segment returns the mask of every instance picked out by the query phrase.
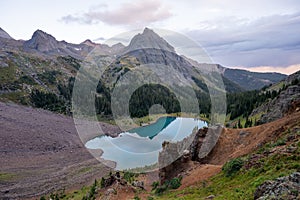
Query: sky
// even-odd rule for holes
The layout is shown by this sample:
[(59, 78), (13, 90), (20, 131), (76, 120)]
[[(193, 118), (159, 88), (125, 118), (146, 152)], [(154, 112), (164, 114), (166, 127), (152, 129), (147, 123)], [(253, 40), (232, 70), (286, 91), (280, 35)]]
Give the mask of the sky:
[(64, 40), (68, 42), (79, 43), (87, 39), (91, 39), (100, 43), (123, 32), (145, 27), (165, 29), (183, 34), (195, 41), (204, 48), (213, 61), (227, 67), (244, 68), (254, 71), (275, 71), (289, 74), (300, 69), (300, 0), (294, 0), (202, 0), (188, 0), (184, 1), (164, 0), (56, 0), (0, 0), (0, 27), (10, 34), (13, 38), (29, 40), (35, 30), (40, 29), (52, 35), (58, 40)]

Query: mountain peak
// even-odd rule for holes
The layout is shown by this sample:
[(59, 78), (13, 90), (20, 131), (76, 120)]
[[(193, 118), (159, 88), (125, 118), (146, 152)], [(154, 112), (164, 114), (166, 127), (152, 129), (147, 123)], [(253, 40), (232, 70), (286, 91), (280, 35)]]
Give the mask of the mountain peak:
[(0, 38), (11, 39), (13, 39), (9, 34), (0, 27)]
[(127, 48), (127, 52), (130, 51), (141, 49), (158, 49), (171, 52), (175, 52), (174, 47), (173, 47), (165, 40), (152, 30), (146, 27), (143, 31), (143, 32), (138, 34), (134, 36), (130, 42), (130, 43)]
[(50, 51), (54, 49), (57, 49), (58, 45), (58, 41), (51, 35), (41, 30), (36, 30), (33, 34), (31, 39), (25, 42), (24, 45), (25, 49), (34, 49), (42, 52), (46, 52)]
[(45, 39), (50, 40), (48, 39), (55, 40), (56, 40), (55, 37), (54, 37), (51, 35), (43, 31), (38, 29), (39, 30), (36, 30), (33, 34), (31, 39), (38, 38)]
[(85, 45), (94, 47), (98, 44), (94, 42), (93, 43), (90, 39), (86, 39), (85, 41), (80, 44), (85, 44)]
[(143, 34), (147, 34), (151, 33), (154, 34), (152, 33), (156, 34), (154, 31), (147, 27), (145, 27), (143, 31)]

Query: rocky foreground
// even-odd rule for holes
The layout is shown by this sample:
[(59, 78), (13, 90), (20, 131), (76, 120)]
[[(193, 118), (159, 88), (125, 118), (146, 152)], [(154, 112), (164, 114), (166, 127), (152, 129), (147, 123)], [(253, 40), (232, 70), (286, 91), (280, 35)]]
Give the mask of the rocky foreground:
[[(21, 106), (13, 104), (0, 103), (0, 195), (0, 199), (12, 199), (29, 198), (43, 195), (64, 188), (68, 189), (81, 187), (83, 185), (91, 183), (95, 178), (99, 178), (108, 173), (110, 169), (97, 161), (85, 148), (78, 136), (72, 118), (62, 115), (52, 113), (44, 110)], [(114, 126), (106, 124), (105, 127), (108, 132), (114, 130)]]

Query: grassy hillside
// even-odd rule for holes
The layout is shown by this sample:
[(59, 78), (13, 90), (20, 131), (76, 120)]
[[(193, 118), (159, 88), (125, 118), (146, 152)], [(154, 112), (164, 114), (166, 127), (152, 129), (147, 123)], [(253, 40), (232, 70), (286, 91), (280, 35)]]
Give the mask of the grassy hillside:
[(160, 196), (155, 197), (155, 199), (204, 199), (210, 195), (214, 195), (216, 200), (229, 199), (239, 199), (244, 200), (249, 199), (253, 199), (254, 193), (257, 187), (267, 180), (272, 180), (279, 177), (287, 176), (293, 172), (300, 171), (300, 121), (298, 125), (285, 131), (279, 139), (263, 145), (260, 149), (248, 155), (227, 162), (223, 167), (222, 172), (206, 181), (200, 182), (195, 185), (182, 190), (170, 191)]

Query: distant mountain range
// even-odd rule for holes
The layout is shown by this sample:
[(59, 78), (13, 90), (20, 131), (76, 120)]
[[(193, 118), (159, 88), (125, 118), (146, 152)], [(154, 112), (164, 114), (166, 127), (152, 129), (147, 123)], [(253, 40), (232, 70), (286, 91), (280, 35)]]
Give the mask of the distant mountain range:
[[(79, 44), (74, 44), (63, 41), (58, 41), (51, 35), (39, 30), (35, 31), (30, 40), (15, 40), (4, 31), (0, 29), (0, 101), (11, 101), (23, 104), (30, 105), (60, 112), (69, 112), (73, 85), (78, 71), (86, 62), (85, 57), (96, 48), (101, 64), (89, 75), (85, 75), (86, 80), (98, 80), (96, 107), (98, 114), (111, 115), (110, 105), (111, 93), (122, 76), (130, 71), (138, 72), (142, 66), (147, 66), (147, 70), (141, 73), (153, 72), (164, 82), (176, 89), (180, 99), (184, 99), (186, 104), (190, 105), (187, 97), (193, 89), (198, 99), (200, 108), (204, 113), (208, 113), (210, 109), (209, 102), (209, 92), (213, 81), (221, 82), (215, 75), (217, 70), (220, 74), (227, 92), (231, 93), (259, 89), (267, 85), (274, 84), (285, 78), (286, 75), (275, 73), (256, 73), (245, 70), (226, 68), (218, 64), (199, 63), (183, 55), (179, 55), (174, 48), (163, 38), (150, 29), (145, 28), (143, 32), (135, 35), (127, 46), (120, 43), (111, 46), (95, 43), (90, 40), (86, 40)], [(148, 106), (163, 102), (163, 96), (167, 98), (168, 112), (178, 112), (180, 108), (175, 96), (163, 87), (154, 88), (150, 85), (138, 91), (133, 99), (133, 103), (136, 116), (142, 116), (148, 113)], [(137, 110), (143, 105), (143, 112)], [(143, 81), (143, 77), (136, 78)], [(151, 101), (147, 98), (152, 95)], [(100, 81), (98, 75), (101, 71)]]
[(246, 70), (236, 69), (227, 68), (223, 68), (223, 75), (228, 79), (234, 82), (240, 86), (242, 88), (246, 90), (254, 90), (261, 89), (262, 87), (276, 83), (286, 77), (287, 76), (282, 74), (273, 72), (265, 73), (251, 72)]

